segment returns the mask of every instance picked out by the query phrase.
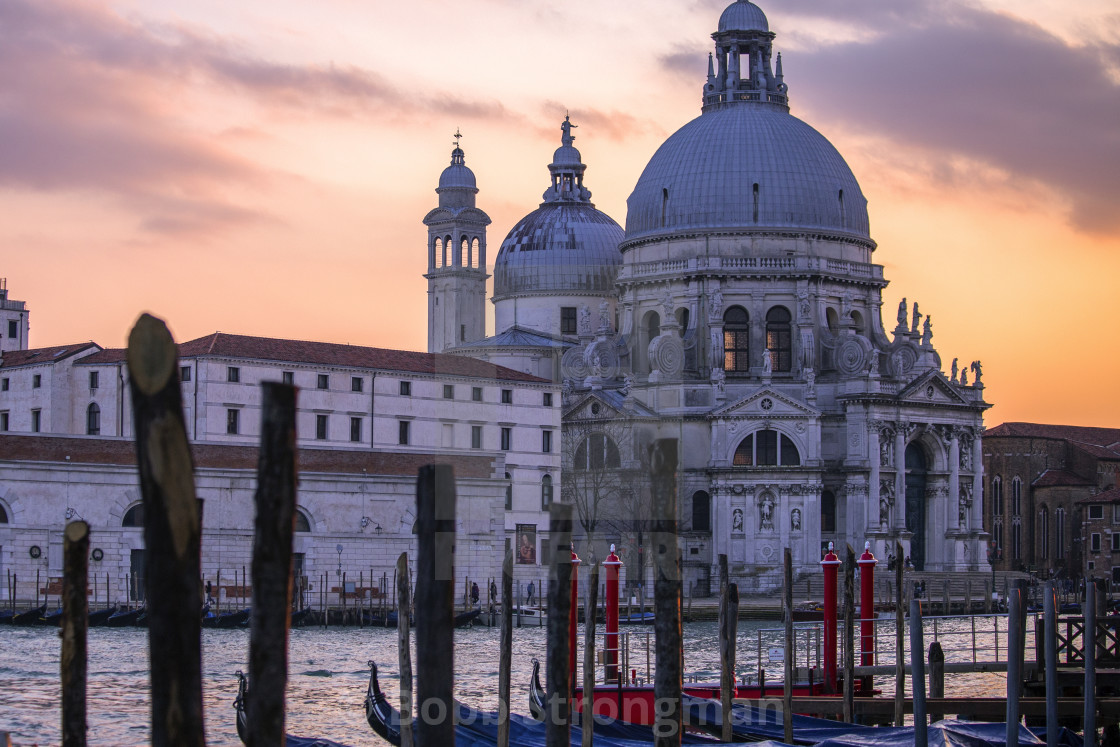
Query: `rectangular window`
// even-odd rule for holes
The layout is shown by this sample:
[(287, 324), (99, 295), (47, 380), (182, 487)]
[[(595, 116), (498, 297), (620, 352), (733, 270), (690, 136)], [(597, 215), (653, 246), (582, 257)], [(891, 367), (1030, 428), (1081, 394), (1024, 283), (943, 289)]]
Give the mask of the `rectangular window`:
[(547, 407), (551, 407), (553, 405), (552, 396), (552, 392), (545, 392), (543, 395), (543, 406)]
[(398, 443), (401, 445), (409, 445), (410, 427), (409, 421), (399, 421)]
[(1113, 553), (1120, 552), (1120, 533), (1113, 533), (1111, 536), (1111, 549)]
[(326, 440), (328, 436), (328, 414), (316, 414), (316, 440)]
[(443, 398), (448, 399), (454, 399), (454, 385), (445, 384), (443, 387)]
[(191, 366), (180, 366), (180, 382), (190, 382), (192, 374), (191, 373)]
[(362, 418), (358, 417), (350, 417), (350, 442), (360, 442), (362, 439)]
[(33, 409), (31, 412), (31, 432), (38, 433), (41, 429), (41, 410), (37, 409)]
[(1102, 546), (1100, 533), (1091, 533), (1091, 552), (1097, 553), (1101, 551), (1101, 546)]
[(482, 401), (482, 387), (472, 387), (472, 401), (478, 402)]
[(10, 387), (10, 379), (6, 377), (0, 380), (0, 391), (9, 391)]
[(286, 385), (294, 385), (294, 371), (282, 371), (282, 383)]
[(92, 390), (99, 388), (99, 371), (90, 371), (89, 374), (89, 388)]
[(0, 412), (0, 431), (5, 432), (9, 430), (9, 412)]
[(512, 404), (512, 390), (508, 389), (501, 389), (501, 404)]
[(1095, 505), (1090, 505), (1088, 513), (1090, 520), (1102, 520), (1104, 517), (1104, 506), (1099, 504)]
[(561, 335), (577, 335), (577, 309), (574, 307), (561, 307), (560, 313)]
[(542, 453), (552, 453), (552, 436), (553, 434), (551, 430), (544, 430), (542, 433)]
[(478, 425), (473, 425), (471, 432), (471, 448), (478, 449), (482, 448), (482, 427)]
[(1120, 524), (1120, 503), (1118, 503), (1113, 505), (1112, 518), (1112, 524)]
[(18, 324), (17, 320), (8, 320), (8, 337), (13, 339), (18, 337)]
[(352, 377), (352, 392), (356, 392), (359, 393), (363, 391), (363, 381), (362, 377)]
[(36, 388), (36, 389), (41, 387), (41, 374), (34, 374), (32, 380), (32, 388)]
[(512, 432), (512, 428), (508, 427), (501, 427), (501, 437), (500, 448), (504, 451), (509, 451), (511, 448)]
[(227, 434), (232, 435), (237, 435), (239, 432), (239, 409), (227, 409)]
[(238, 367), (229, 366), (227, 369), (227, 382), (232, 383), (239, 383), (240, 379), (240, 371)]
[(401, 396), (411, 396), (411, 381), (401, 381), (399, 385), (399, 392)]
[(317, 377), (317, 388), (321, 390), (325, 390), (329, 389), (329, 375), (325, 374), (319, 374)]

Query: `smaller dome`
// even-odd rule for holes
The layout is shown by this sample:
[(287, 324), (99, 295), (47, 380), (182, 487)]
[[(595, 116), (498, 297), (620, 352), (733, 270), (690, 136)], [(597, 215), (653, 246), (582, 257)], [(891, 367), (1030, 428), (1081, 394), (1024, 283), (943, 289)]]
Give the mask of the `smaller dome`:
[(718, 32), (741, 31), (754, 31), (769, 32), (768, 20), (760, 8), (747, 0), (737, 0), (725, 9), (719, 20)]
[(555, 151), (552, 161), (553, 165), (582, 165), (581, 153), (572, 145), (563, 145)]
[(457, 147), (453, 150), (451, 164), (441, 173), (438, 190), (456, 188), (477, 189), (476, 179), (472, 170), (465, 165), (464, 153), (461, 148)]

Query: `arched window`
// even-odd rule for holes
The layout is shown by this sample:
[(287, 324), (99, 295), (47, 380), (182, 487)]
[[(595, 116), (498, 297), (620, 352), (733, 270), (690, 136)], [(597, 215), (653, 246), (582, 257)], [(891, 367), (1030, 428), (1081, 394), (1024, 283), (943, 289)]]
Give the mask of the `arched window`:
[(711, 531), (710, 515), (710, 497), (708, 493), (704, 491), (696, 491), (692, 497), (692, 530), (698, 532), (707, 532)]
[(1012, 479), (1010, 512), (1011, 516), (1011, 558), (1017, 561), (1022, 559), (1022, 548), (1021, 479), (1017, 476)]
[(724, 370), (730, 372), (748, 372), (750, 367), (749, 356), (749, 317), (744, 308), (737, 306), (732, 306), (724, 313)]
[(1065, 541), (1065, 508), (1057, 508), (1055, 511), (1055, 556), (1057, 560), (1064, 560), (1066, 556)]
[(460, 264), (464, 267), (470, 267), (472, 259), (471, 256), (471, 246), (468, 237), (462, 237), (460, 244), (461, 248), (460, 253)]
[(689, 309), (682, 307), (675, 312), (676, 319), (679, 327), (679, 334), (683, 337), (687, 331), (690, 319)]
[(851, 320), (857, 332), (862, 334), (864, 332), (863, 323), (863, 318), (859, 311), (853, 310), (851, 313)]
[(475, 237), (471, 243), (471, 254), (472, 262), (471, 267), (476, 269), (482, 266), (481, 263), (481, 243), (479, 238)]
[(553, 482), (551, 476), (547, 474), (542, 477), (541, 486), (541, 501), (542, 509), (547, 510), (551, 504), (553, 499)]
[(144, 524), (144, 512), (142, 503), (138, 503), (127, 510), (123, 517), (121, 526), (126, 528), (131, 527), (135, 527), (142, 528)]
[(1002, 480), (1000, 476), (995, 476), (992, 481), (993, 505), (993, 515), (1001, 518), (1004, 514), (1004, 500), (1002, 488)]
[(444, 266), (445, 262), (443, 251), (443, 243), (441, 238), (437, 237), (433, 240), (433, 249), (434, 263), (435, 267), (439, 268)]
[(656, 312), (649, 312), (646, 317), (647, 327), (647, 341), (651, 342), (660, 335), (660, 315)]
[(96, 403), (91, 403), (87, 409), (87, 435), (100, 435), (100, 406)]
[(620, 468), (620, 457), (618, 448), (614, 441), (607, 435), (599, 433), (593, 433), (585, 438), (577, 448), (573, 466), (573, 470), (580, 471)]
[(820, 506), (821, 522), (821, 529), (822, 533), (835, 533), (836, 529), (836, 507), (835, 494), (827, 490), (822, 493)]
[(733, 466), (800, 466), (800, 454), (791, 438), (774, 430), (761, 430), (744, 438), (736, 450), (733, 460)]
[(770, 352), (773, 372), (787, 372), (792, 370), (792, 339), (790, 326), (791, 318), (790, 312), (785, 307), (777, 306), (768, 311), (766, 317), (766, 332), (767, 348)]
[(505, 490), (505, 510), (512, 510), (513, 494), (512, 478), (510, 473), (506, 472), (504, 477), (507, 483)]
[(1042, 506), (1039, 511), (1038, 516), (1039, 523), (1038, 526), (1038, 540), (1040, 556), (1042, 560), (1049, 560), (1049, 515), (1046, 506)]
[(0, 524), (5, 524), (9, 523), (9, 518), (7, 513), (3, 505), (0, 505)]
[(838, 333), (839, 329), (838, 315), (835, 309), (830, 307), (826, 309), (826, 321), (829, 332), (834, 335)]

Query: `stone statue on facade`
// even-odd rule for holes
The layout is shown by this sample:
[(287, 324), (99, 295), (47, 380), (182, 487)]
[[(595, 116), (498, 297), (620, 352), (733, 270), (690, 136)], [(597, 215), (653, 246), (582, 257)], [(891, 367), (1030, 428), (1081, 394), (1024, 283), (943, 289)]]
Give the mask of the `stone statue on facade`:
[(898, 309), (897, 317), (898, 327), (905, 329), (907, 325), (907, 299), (903, 298), (900, 302)]
[(764, 349), (762, 361), (763, 374), (766, 376), (771, 376), (773, 369), (773, 363), (770, 349), (768, 347)]
[(802, 329), (800, 333), (801, 363), (802, 369), (806, 370), (814, 368), (815, 344), (813, 329)]
[(586, 305), (581, 305), (579, 312), (579, 334), (582, 336), (588, 336), (592, 335), (591, 315), (589, 307)]
[(957, 380), (959, 368), (958, 365), (958, 358), (954, 358), (951, 365), (950, 381), (954, 382)]
[(870, 353), (869, 375), (874, 378), (878, 377), (880, 374), (880, 359), (878, 350), (873, 348)]
[(722, 367), (717, 368), (712, 369), (710, 380), (717, 386), (718, 391), (721, 395), (724, 393), (725, 383), (725, 372)]
[(919, 311), (919, 307), (917, 302), (914, 302), (912, 309), (912, 323), (911, 330), (913, 334), (918, 334), (920, 329), (921, 315)]
[(809, 293), (807, 289), (798, 290), (799, 309), (801, 318), (806, 321), (810, 321), (811, 307), (809, 297)]
[(717, 369), (723, 370), (724, 364), (723, 331), (717, 328), (710, 328), (710, 366), (714, 372)]
[(796, 532), (801, 531), (801, 512), (799, 508), (794, 508), (791, 512), (791, 530)]
[(743, 511), (739, 507), (733, 510), (732, 523), (732, 531), (742, 533), (743, 531)]
[(891, 466), (891, 460), (893, 447), (890, 441), (881, 435), (880, 438), (880, 466), (887, 467)]
[(567, 114), (564, 121), (561, 125), (562, 133), (562, 144), (566, 146), (571, 146), (575, 138), (574, 137), (571, 132), (572, 129), (578, 127), (578, 126), (571, 123), (568, 115)]
[(880, 495), (879, 504), (879, 522), (881, 530), (889, 527), (890, 513), (890, 503), (885, 495)]
[(773, 517), (774, 501), (768, 492), (762, 498), (759, 505), (760, 511), (760, 529), (773, 531)]
[(713, 288), (708, 295), (708, 309), (709, 319), (714, 320), (718, 320), (722, 319), (723, 309), (722, 311), (723, 301), (722, 291), (718, 288)]
[(967, 376), (968, 372), (968, 368), (965, 368), (960, 371), (960, 381), (959, 379), (960, 386), (964, 387), (968, 386)]
[(609, 334), (613, 328), (612, 320), (610, 319), (609, 304), (605, 299), (601, 301), (599, 308), (599, 332)]
[(925, 318), (921, 340), (921, 345), (927, 348), (931, 346), (932, 333), (931, 320), (931, 315), (927, 315)]
[(974, 374), (974, 383), (977, 387), (981, 385), (982, 369), (981, 362), (979, 360), (972, 362), (971, 367)]

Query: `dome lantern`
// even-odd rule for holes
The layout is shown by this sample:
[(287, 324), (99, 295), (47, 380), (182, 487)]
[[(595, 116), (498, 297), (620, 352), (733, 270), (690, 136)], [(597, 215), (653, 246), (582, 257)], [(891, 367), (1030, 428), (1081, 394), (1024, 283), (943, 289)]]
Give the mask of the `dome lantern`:
[(770, 32), (766, 16), (760, 8), (748, 0), (737, 0), (725, 9), (719, 20), (718, 29), (712, 36), (715, 43), (715, 52), (709, 63), (708, 77), (703, 89), (703, 101), (704, 111), (732, 104), (747, 103), (766, 104), (788, 109), (787, 87), (782, 78), (779, 60), (777, 75), (772, 65), (774, 33)]

